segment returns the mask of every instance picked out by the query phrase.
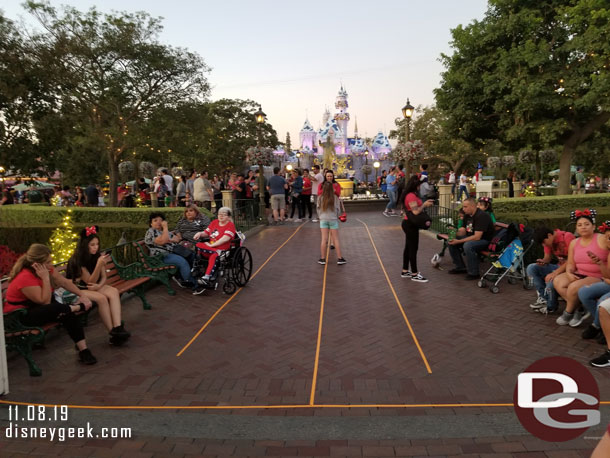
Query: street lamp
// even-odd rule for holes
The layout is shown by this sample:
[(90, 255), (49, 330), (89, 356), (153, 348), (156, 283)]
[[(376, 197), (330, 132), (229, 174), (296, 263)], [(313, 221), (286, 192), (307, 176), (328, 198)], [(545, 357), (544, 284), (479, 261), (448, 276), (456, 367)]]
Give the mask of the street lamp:
[[(264, 170), (263, 163), (259, 161), (259, 185), (258, 183), (259, 191), (259, 215), (264, 221), (266, 216), (265, 211), (265, 203), (264, 196), (265, 198), (264, 179)], [(257, 126), (257, 147), (260, 148), (261, 146), (262, 125), (265, 121), (266, 115), (262, 110), (260, 105), (259, 108), (254, 114), (256, 120)]]
[(375, 169), (375, 184), (377, 185), (378, 174), (378, 170), (380, 166), (380, 162), (379, 161), (375, 161), (373, 165), (373, 166)]
[(402, 109), (403, 116), (406, 120), (406, 140), (404, 141), (410, 141), (410, 124), (414, 109), (414, 108), (410, 103), (409, 99), (408, 98), (406, 104)]
[(296, 155), (298, 163), (297, 167), (300, 168), (300, 161), (301, 153), (299, 152), (297, 152)]
[(364, 154), (365, 154), (365, 164), (368, 165), (368, 158), (369, 152), (367, 149)]

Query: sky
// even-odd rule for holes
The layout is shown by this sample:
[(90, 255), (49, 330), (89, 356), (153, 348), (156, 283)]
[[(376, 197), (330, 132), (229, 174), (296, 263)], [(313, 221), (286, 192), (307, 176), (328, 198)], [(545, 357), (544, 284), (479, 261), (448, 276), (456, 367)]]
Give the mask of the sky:
[[(318, 130), (326, 106), (333, 114), (336, 95), (342, 84), (348, 93), (350, 120), (348, 135), (352, 136), (356, 119), (360, 136), (374, 137), (379, 130), (389, 134), (408, 97), (413, 106), (434, 104), (433, 89), (439, 86), (443, 67), (439, 60), (441, 53), (451, 54), (451, 29), (482, 19), (487, 7), (487, 0), (345, 0), (341, 1), (245, 0), (210, 1), (106, 0), (99, 2), (88, 0), (50, 1), (53, 6), (67, 4), (84, 11), (93, 6), (102, 11), (145, 11), (155, 17), (162, 17), (164, 29), (159, 39), (162, 43), (198, 52), (212, 69), (208, 76), (212, 86), (211, 99), (229, 98), (250, 99), (259, 102), (282, 142), (290, 132), (293, 149), (297, 146), (300, 131), (306, 118)], [(34, 24), (33, 20), (21, 7), (22, 0), (3, 0), (0, 8), (9, 19), (17, 20), (21, 17), (27, 24)]]

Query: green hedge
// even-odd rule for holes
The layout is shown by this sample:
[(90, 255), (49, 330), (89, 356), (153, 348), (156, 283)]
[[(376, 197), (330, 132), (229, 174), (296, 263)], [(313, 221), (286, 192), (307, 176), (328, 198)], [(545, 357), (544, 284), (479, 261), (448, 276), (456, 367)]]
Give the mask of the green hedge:
[(499, 214), (510, 214), (537, 212), (564, 212), (569, 219), (569, 213), (575, 209), (590, 208), (594, 208), (599, 212), (605, 207), (610, 207), (610, 193), (605, 193), (601, 194), (568, 195), (556, 196), (548, 196), (520, 198), (504, 198), (494, 199), (493, 204), (494, 213)]
[[(575, 226), (570, 220), (569, 213), (564, 211), (560, 212), (546, 212), (542, 213), (536, 212), (506, 213), (496, 213), (494, 208), (494, 212), (498, 221), (509, 223), (512, 222), (522, 223), (529, 227), (546, 226), (552, 229), (558, 228), (563, 230), (568, 229), (574, 232)], [(610, 208), (600, 208), (596, 219), (597, 225), (606, 220), (610, 220)]]
[[(175, 225), (185, 209), (180, 207), (166, 208), (129, 208), (107, 207), (71, 207), (67, 208), (46, 206), (27, 205), (0, 206), (0, 227), (13, 226), (21, 226), (54, 224), (59, 225), (67, 211), (71, 211), (72, 221), (76, 224), (90, 225), (94, 224), (99, 225), (106, 223), (111, 223), (148, 226), (148, 218), (151, 212), (156, 211), (164, 213), (170, 225)], [(206, 209), (200, 210), (213, 217)]]

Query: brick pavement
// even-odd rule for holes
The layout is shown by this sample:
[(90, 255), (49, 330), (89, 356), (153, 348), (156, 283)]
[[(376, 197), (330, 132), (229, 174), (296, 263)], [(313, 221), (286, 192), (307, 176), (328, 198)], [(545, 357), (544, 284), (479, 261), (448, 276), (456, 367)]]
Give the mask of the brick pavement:
[[(532, 313), (526, 305), (533, 295), (519, 286), (502, 283), (500, 295), (431, 267), (428, 261), (441, 243), (422, 234), (418, 263), (431, 283), (418, 284), (399, 277), (404, 239), (398, 218), (384, 218), (378, 213), (353, 213), (340, 232), (347, 265), (337, 267), (332, 253), (328, 268), (325, 309), (314, 404), (387, 404), (510, 403), (517, 373), (538, 358), (560, 354), (585, 362), (600, 351), (598, 344), (581, 341), (578, 330), (555, 326), (553, 318)], [(180, 357), (175, 355), (228, 298), (220, 289), (195, 298), (183, 289), (172, 299), (159, 287), (147, 292), (154, 310), (143, 312), (136, 298), (125, 301), (124, 317), (134, 338), (121, 349), (109, 347), (98, 319), (94, 318), (86, 334), (99, 363), (91, 367), (80, 367), (65, 332), (50, 336), (46, 349), (34, 352), (44, 374), (41, 378), (28, 377), (27, 367), (19, 357), (9, 358), (10, 394), (4, 400), (80, 405), (196, 406), (307, 405), (310, 400), (320, 305), (323, 268), (315, 262), (319, 256), (319, 231), (316, 224), (305, 224), (244, 289), (238, 294)], [(466, 437), (463, 444), (451, 443), (459, 439), (404, 439), (402, 444), (372, 440), (360, 445), (355, 437), (346, 438), (348, 444), (322, 445), (313, 438), (304, 445), (279, 440), (270, 445), (251, 443), (256, 450), (241, 450), (232, 438), (207, 451), (205, 438), (180, 441), (170, 436), (140, 437), (135, 440), (73, 447), (66, 445), (66, 453), (83, 450), (83, 456), (114, 455), (134, 443), (143, 443), (133, 456), (180, 455), (310, 455), (357, 456), (466, 455), (478, 456), (545, 452), (542, 456), (563, 456), (566, 450), (539, 444), (537, 451), (527, 447), (532, 436), (497, 437), (495, 442), (479, 442)], [(300, 417), (366, 416), (370, 417), (472, 415), (493, 412), (506, 415), (512, 408), (444, 408), (411, 408), (200, 410), (201, 414)], [(257, 269), (299, 226), (270, 227), (246, 240)], [(356, 218), (368, 224), (379, 253), (433, 373), (429, 375), (380, 268), (365, 227)], [(609, 393), (610, 379), (606, 371), (593, 371), (603, 393)], [(573, 444), (574, 457), (592, 448), (592, 440)], [(12, 454), (16, 441), (0, 442)], [(48, 443), (36, 446), (44, 450)]]

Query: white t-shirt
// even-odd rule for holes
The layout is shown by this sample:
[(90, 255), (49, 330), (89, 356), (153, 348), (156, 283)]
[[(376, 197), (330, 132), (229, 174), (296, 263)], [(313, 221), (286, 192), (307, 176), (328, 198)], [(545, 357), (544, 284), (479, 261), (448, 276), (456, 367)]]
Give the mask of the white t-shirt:
[(448, 182), (449, 183), (451, 184), (456, 182), (456, 180), (455, 173), (450, 173), (449, 177)]
[(173, 186), (173, 179), (171, 175), (167, 174), (166, 173), (163, 177), (165, 181), (166, 185), (168, 189), (168, 194), (172, 194), (173, 189), (172, 184)]
[(323, 182), (323, 177), (322, 173), (320, 173), (310, 176), (312, 183), (312, 194), (314, 195), (318, 195), (319, 184)]
[(465, 174), (461, 174), (459, 179), (460, 181), (460, 185), (466, 186), (467, 184), (467, 178)]

